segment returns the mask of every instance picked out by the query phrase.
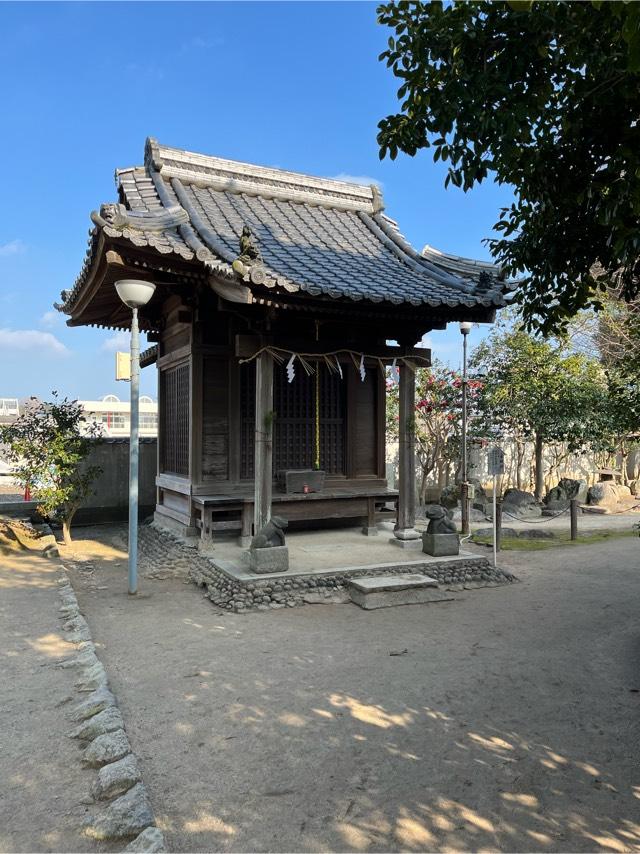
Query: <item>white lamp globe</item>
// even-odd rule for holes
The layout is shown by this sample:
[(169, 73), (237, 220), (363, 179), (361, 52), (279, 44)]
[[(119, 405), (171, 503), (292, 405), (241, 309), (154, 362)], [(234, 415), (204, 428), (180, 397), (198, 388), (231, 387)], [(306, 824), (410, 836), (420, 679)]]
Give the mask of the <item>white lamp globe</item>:
[(473, 324), (469, 322), (464, 321), (459, 323), (460, 331), (462, 335), (467, 335), (471, 331)]
[(153, 295), (155, 290), (155, 285), (149, 281), (130, 279), (116, 281), (115, 285), (118, 295), (124, 304), (131, 308), (139, 308), (147, 304)]

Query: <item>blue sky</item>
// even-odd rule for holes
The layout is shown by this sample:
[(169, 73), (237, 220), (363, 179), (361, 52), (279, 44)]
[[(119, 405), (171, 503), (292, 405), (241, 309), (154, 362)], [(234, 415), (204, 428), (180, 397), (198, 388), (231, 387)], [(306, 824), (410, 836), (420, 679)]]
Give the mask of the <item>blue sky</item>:
[[(4, 201), (0, 213), (0, 396), (47, 396), (54, 388), (72, 397), (93, 398), (112, 392), (127, 398), (128, 386), (114, 381), (114, 351), (126, 348), (126, 337), (102, 330), (69, 327), (51, 307), (62, 289), (71, 287), (84, 258), (90, 211), (115, 198), (113, 169), (142, 163), (144, 140), (150, 134), (164, 143), (206, 153), (325, 176), (353, 176), (381, 182), (387, 211), (416, 248), (428, 243), (444, 251), (488, 260), (483, 243), (510, 191), (488, 184), (468, 194), (442, 187), (446, 170), (427, 153), (380, 162), (375, 138), (377, 121), (396, 109), (396, 80), (377, 58), (390, 34), (375, 22), (375, 3), (121, 3), (0, 3), (0, 61), (5, 70), (0, 139)], [(457, 328), (429, 335), (435, 356), (457, 365), (460, 337)], [(155, 369), (142, 371), (142, 389), (155, 397)], [(481, 339), (484, 331), (473, 330), (471, 344)]]

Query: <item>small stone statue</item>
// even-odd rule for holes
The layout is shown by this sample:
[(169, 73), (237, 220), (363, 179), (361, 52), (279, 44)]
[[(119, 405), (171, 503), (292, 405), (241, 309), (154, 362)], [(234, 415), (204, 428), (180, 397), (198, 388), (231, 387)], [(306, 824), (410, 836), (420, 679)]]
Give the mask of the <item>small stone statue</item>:
[(430, 520), (427, 529), (422, 535), (423, 551), (427, 554), (438, 557), (459, 554), (460, 541), (455, 525), (446, 508), (440, 505), (431, 505), (426, 508), (425, 516)]
[(427, 529), (427, 534), (431, 535), (436, 534), (457, 534), (457, 530), (455, 524), (450, 517), (445, 507), (438, 505), (431, 505), (426, 511), (426, 516), (430, 519)]
[(288, 521), (281, 517), (273, 515), (263, 528), (254, 536), (250, 545), (250, 550), (279, 547), (285, 545), (285, 530), (288, 526)]
[(240, 240), (240, 254), (237, 259), (245, 265), (250, 265), (256, 262), (261, 262), (262, 258), (259, 250), (253, 239), (252, 234), (248, 226), (244, 226)]

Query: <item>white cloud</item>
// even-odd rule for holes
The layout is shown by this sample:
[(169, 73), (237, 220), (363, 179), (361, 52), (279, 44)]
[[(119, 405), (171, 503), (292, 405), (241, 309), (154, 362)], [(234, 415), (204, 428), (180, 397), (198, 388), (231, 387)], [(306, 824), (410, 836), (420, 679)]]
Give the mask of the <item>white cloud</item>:
[(123, 331), (119, 331), (103, 341), (100, 347), (100, 352), (114, 353), (118, 351), (128, 352), (130, 345), (130, 333)]
[(0, 351), (27, 352), (39, 355), (60, 356), (68, 356), (70, 351), (64, 344), (51, 333), (38, 330), (16, 330), (4, 328), (0, 330)]
[(365, 175), (358, 176), (345, 173), (341, 173), (337, 175), (330, 176), (330, 180), (334, 180), (361, 185), (374, 185), (381, 189), (383, 185), (382, 182), (375, 178)]
[(15, 239), (0, 245), (0, 257), (6, 257), (23, 253), (25, 251), (26, 247), (23, 241), (19, 239)]
[(52, 328), (60, 323), (62, 318), (60, 312), (55, 310), (51, 310), (46, 312), (41, 316), (40, 321), (40, 325), (46, 328)]

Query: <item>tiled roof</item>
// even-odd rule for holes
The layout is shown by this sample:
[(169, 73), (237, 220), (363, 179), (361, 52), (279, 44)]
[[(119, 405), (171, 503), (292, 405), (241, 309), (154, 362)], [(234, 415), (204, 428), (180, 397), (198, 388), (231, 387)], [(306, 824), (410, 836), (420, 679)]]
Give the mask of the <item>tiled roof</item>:
[(91, 265), (98, 233), (121, 238), (163, 254), (201, 263), (213, 273), (237, 279), (230, 266), (239, 253), (239, 238), (245, 224), (251, 229), (262, 256), (262, 263), (249, 268), (242, 277), (246, 283), (313, 295), (381, 303), (461, 307), (504, 305), (505, 284), (491, 265), (468, 261), (466, 266), (453, 256), (444, 256), (434, 250), (420, 254), (406, 242), (393, 221), (384, 215), (381, 194), (375, 186), (362, 186), (192, 153), (147, 141), (144, 166), (118, 170), (116, 176), (121, 202), (105, 206), (91, 216), (96, 227), (91, 233), (85, 266), (73, 289), (63, 295), (63, 310), (71, 312)]

